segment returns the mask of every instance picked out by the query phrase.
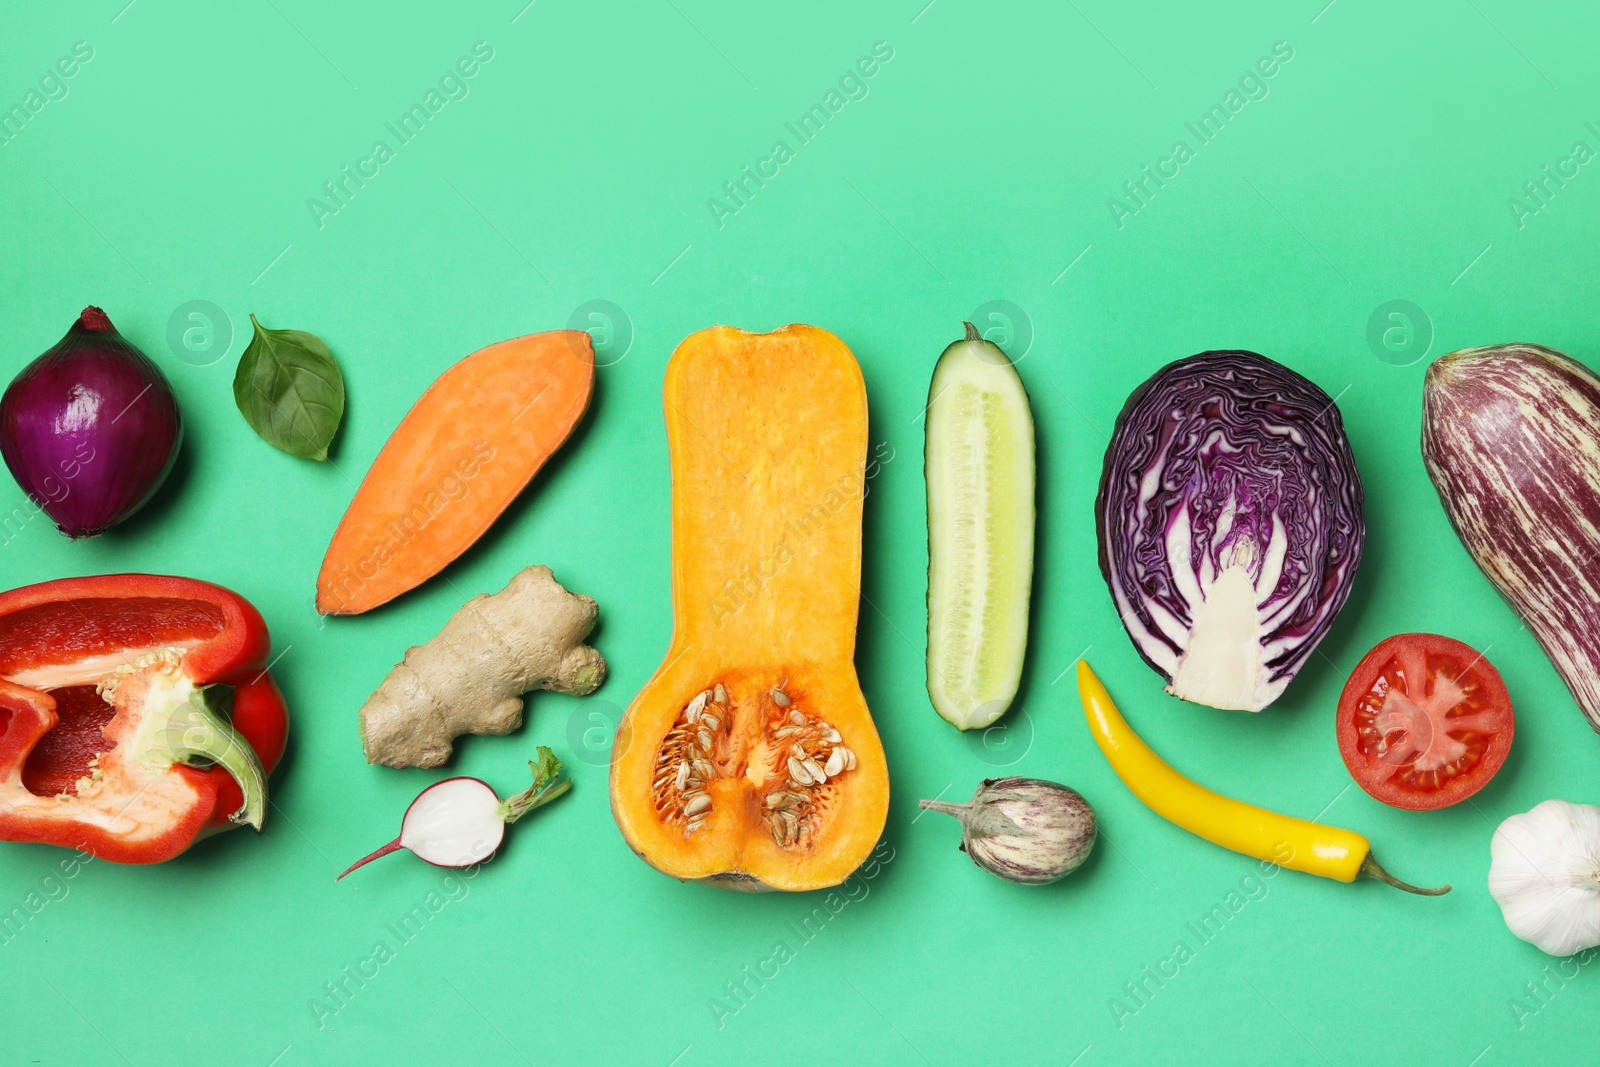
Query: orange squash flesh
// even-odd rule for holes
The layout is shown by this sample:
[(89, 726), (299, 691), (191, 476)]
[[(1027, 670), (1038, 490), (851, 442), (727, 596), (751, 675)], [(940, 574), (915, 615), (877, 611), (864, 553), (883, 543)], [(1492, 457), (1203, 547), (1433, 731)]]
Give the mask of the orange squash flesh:
[[(673, 877), (743, 890), (806, 890), (838, 885), (864, 861), (879, 840), (888, 810), (887, 764), (853, 664), (860, 586), (862, 496), (867, 443), (867, 408), (863, 379), (852, 353), (838, 338), (821, 328), (793, 325), (764, 335), (720, 326), (693, 334), (676, 349), (666, 372), (664, 407), (673, 476), (672, 498), (674, 634), (662, 665), (632, 703), (619, 726), (611, 772), (612, 811), (626, 841), (650, 864)], [(797, 785), (787, 762), (796, 743), (820, 767), (834, 749), (854, 767)], [(714, 729), (686, 714), (701, 693), (717, 724)], [(790, 835), (771, 799), (785, 800), (800, 829)], [(697, 824), (686, 815), (697, 791), (710, 799)], [(673, 771), (703, 754), (686, 789)]]
[(317, 579), (317, 610), (324, 614), (357, 614), (381, 605), (431, 578), (473, 544), (506, 508), (570, 434), (589, 405), (593, 382), (593, 348), (587, 332), (564, 330), (522, 336), (482, 348), (445, 371), (408, 412), (375, 459), (334, 534)]

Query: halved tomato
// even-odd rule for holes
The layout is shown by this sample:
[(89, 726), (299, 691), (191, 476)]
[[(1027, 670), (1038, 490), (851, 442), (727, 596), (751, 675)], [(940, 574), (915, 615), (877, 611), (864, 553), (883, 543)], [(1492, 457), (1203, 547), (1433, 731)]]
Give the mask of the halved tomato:
[(1338, 701), (1337, 728), (1340, 752), (1352, 776), (1373, 798), (1405, 810), (1432, 810), (1453, 805), (1476, 793), (1499, 771), (1509, 752), (1516, 727), (1511, 700), (1497, 669), (1481, 654), (1463, 642), (1435, 634), (1415, 633), (1392, 636), (1369, 651), (1352, 673)]

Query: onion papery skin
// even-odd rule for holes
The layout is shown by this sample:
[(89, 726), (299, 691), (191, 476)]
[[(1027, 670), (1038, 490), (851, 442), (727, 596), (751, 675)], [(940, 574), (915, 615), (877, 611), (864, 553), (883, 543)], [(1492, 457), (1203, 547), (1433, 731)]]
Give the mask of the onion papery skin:
[(172, 388), (156, 364), (118, 333), (100, 308), (88, 307), (58, 343), (23, 369), (0, 398), (0, 455), (23, 491), (71, 538), (91, 537), (128, 518), (147, 502), (169, 474), (181, 445), (184, 423)]
[[(1292, 369), (1251, 351), (1208, 351), (1166, 365), (1132, 393), (1121, 413), (1107, 449), (1096, 506), (1100, 567), (1122, 622), (1141, 657), (1164, 678), (1174, 696), (1229, 710), (1259, 711), (1277, 699), (1323, 638), (1351, 592), (1364, 545), (1363, 492), (1356, 464), (1334, 398)], [(1230, 592), (1236, 611), (1222, 626), (1209, 626), (1207, 638), (1225, 630), (1228, 655), (1241, 666), (1225, 700), (1188, 682), (1216, 662), (1218, 643), (1201, 639), (1201, 622)]]

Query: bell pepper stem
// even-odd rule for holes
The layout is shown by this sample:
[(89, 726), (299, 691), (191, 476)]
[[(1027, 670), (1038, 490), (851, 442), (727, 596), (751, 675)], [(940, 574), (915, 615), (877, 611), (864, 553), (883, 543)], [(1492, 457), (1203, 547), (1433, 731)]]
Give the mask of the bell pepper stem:
[(1399, 879), (1388, 873), (1376, 860), (1370, 851), (1363, 861), (1359, 873), (1412, 894), (1437, 896), (1449, 893), (1452, 888), (1451, 884), (1435, 888), (1425, 888), (1414, 886)]
[(225, 770), (240, 786), (243, 796), (242, 806), (228, 817), (231, 821), (250, 825), (260, 832), (264, 823), (267, 800), (266, 773), (257, 755), (247, 741), (220, 715), (212, 708), (205, 689), (196, 688), (188, 700), (171, 709), (163, 736), (167, 739), (166, 752), (173, 762), (193, 766), (215, 765)]

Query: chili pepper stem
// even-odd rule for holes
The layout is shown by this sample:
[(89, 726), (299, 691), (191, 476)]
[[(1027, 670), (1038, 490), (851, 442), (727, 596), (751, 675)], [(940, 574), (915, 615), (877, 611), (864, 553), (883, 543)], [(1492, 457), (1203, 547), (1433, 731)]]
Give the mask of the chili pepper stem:
[(234, 728), (212, 708), (206, 689), (194, 687), (186, 700), (165, 709), (165, 721), (156, 735), (157, 743), (151, 753), (174, 763), (196, 766), (213, 764), (226, 770), (240, 786), (243, 796), (242, 806), (229, 816), (231, 821), (250, 825), (259, 831), (264, 823), (267, 799), (266, 773), (256, 753)]
[(397, 838), (364, 857), (354, 863), (337, 877), (336, 881), (341, 879), (355, 870), (374, 860), (398, 850), (402, 848), (401, 839)]
[(1412, 894), (1434, 896), (1444, 895), (1452, 890), (1452, 886), (1448, 884), (1437, 888), (1425, 888), (1414, 886), (1399, 879), (1388, 873), (1376, 860), (1369, 851), (1362, 863), (1359, 874), (1369, 877)]

